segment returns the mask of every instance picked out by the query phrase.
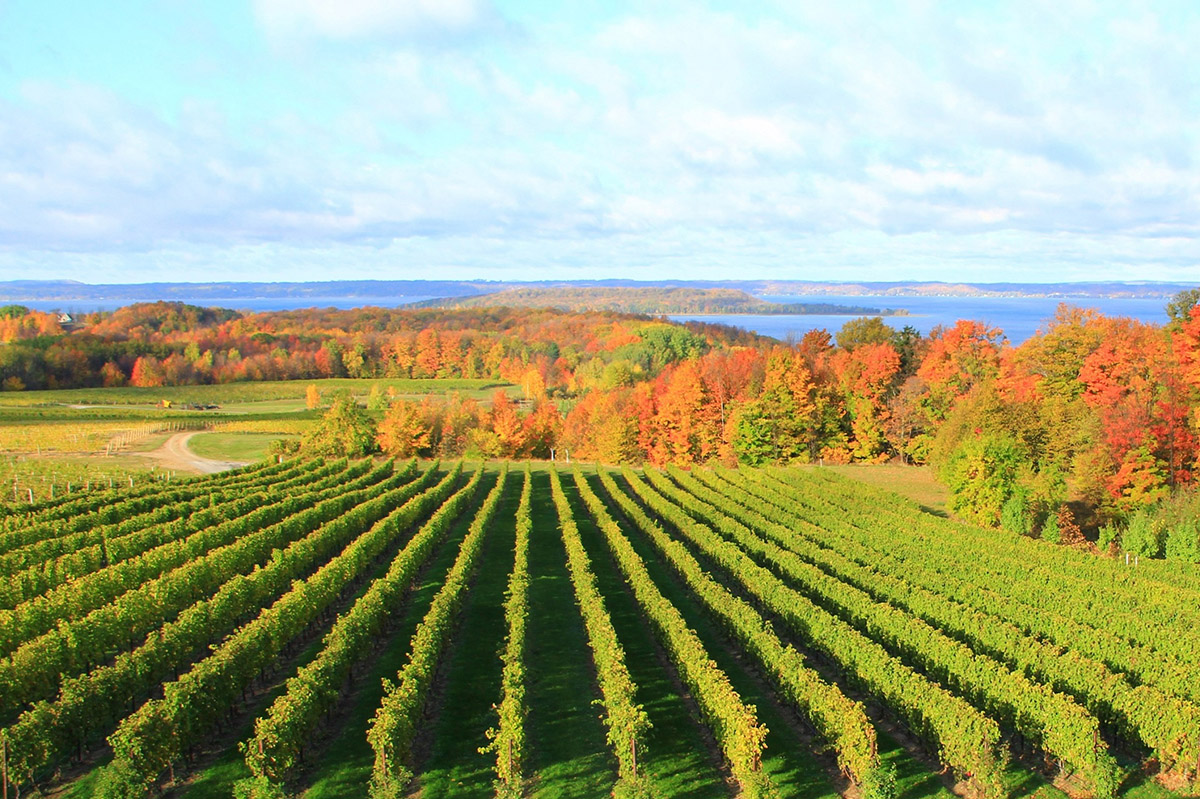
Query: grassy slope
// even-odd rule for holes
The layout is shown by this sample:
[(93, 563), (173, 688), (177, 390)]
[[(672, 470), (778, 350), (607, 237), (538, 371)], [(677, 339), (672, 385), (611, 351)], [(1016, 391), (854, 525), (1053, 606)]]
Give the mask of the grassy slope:
[(530, 607), (535, 609), (528, 625), (528, 670), (530, 679), (526, 695), (531, 709), (527, 723), (527, 737), (530, 754), (527, 771), (532, 777), (530, 797), (536, 799), (603, 796), (616, 780), (615, 763), (609, 752), (598, 706), (591, 704), (598, 696), (582, 619), (576, 608), (566, 563), (566, 553), (560, 538), (547, 475), (539, 472), (533, 478), (532, 510), (534, 526), (530, 543)]
[(282, 436), (269, 433), (225, 433), (207, 432), (197, 434), (188, 440), (188, 447), (195, 455), (206, 458), (225, 461), (244, 462), (256, 461), (264, 457), (270, 444)]
[(892, 491), (915, 501), (927, 511), (942, 516), (947, 516), (948, 489), (938, 482), (932, 468), (923, 466), (909, 466), (893, 464), (828, 466), (823, 467), (836, 473), (878, 488)]
[(492, 706), (500, 700), (501, 651), (507, 631), (503, 605), (515, 547), (515, 517), (523, 477), (517, 469), (509, 474), (505, 495), (493, 520), (481, 559), (481, 565), (462, 611), (461, 621), (439, 679), (440, 695), (435, 715), (430, 721), (432, 730), (421, 768), (417, 769), (421, 799), (437, 799), (443, 797), (487, 799), (493, 795), (493, 756), (477, 750), (486, 743), (486, 732), (497, 720)]
[(425, 394), (453, 390), (474, 395), (477, 391), (482, 396), (490, 394), (489, 390), (507, 385), (495, 380), (374, 378), (356, 379), (344, 378), (310, 380), (242, 382), (225, 384), (144, 388), (138, 387), (65, 389), (0, 393), (0, 406), (26, 406), (63, 403), (74, 404), (134, 405), (151, 407), (163, 399), (178, 403), (228, 404), (303, 399), (309, 385), (314, 384), (324, 393), (346, 389), (356, 394), (367, 394), (375, 384), (384, 390), (391, 388), (402, 394)]
[(578, 528), (592, 563), (592, 569), (626, 656), (626, 663), (637, 689), (637, 700), (648, 712), (652, 726), (647, 739), (646, 751), (641, 754), (641, 768), (650, 776), (660, 796), (696, 799), (716, 799), (730, 794), (715, 753), (710, 754), (711, 738), (702, 731), (697, 720), (691, 715), (669, 661), (656, 646), (653, 632), (609, 555), (602, 536), (588, 514), (569, 475), (564, 475), (564, 489), (574, 509)]
[[(733, 686), (745, 701), (757, 707), (759, 721), (768, 727), (767, 748), (763, 760), (763, 767), (780, 788), (781, 799), (811, 799), (839, 796), (827, 768), (812, 755), (812, 745), (797, 734), (794, 723), (789, 723), (791, 711), (780, 707), (775, 701), (768, 685), (750, 670), (737, 645), (730, 640), (677, 578), (668, 565), (658, 557), (650, 543), (628, 523), (621, 523), (622, 528), (644, 560), (654, 580), (665, 597), (677, 606), (691, 628), (698, 634), (713, 660), (728, 676)], [(603, 491), (596, 480), (594, 487), (603, 497)]]

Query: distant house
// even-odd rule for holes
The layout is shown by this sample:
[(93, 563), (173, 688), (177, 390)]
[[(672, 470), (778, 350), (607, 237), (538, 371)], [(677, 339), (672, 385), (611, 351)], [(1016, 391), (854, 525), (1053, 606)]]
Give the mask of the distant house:
[(60, 325), (69, 325), (74, 323), (73, 317), (68, 313), (58, 313), (58, 321)]

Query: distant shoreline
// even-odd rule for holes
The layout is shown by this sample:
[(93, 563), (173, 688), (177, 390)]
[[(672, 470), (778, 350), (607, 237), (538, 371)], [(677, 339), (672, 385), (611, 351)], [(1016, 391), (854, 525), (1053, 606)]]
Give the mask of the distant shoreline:
[(295, 301), (361, 300), (365, 305), (383, 298), (467, 298), (513, 290), (578, 289), (675, 289), (740, 291), (758, 297), (769, 295), (819, 298), (824, 296), (889, 298), (920, 297), (1041, 298), (1071, 300), (1135, 298), (1171, 298), (1178, 292), (1199, 287), (1200, 283), (1098, 281), (1069, 283), (955, 283), (932, 281), (895, 281), (887, 282), (772, 280), (688, 281), (644, 281), (615, 279), (567, 281), (407, 280), (373, 280), (305, 282), (170, 282), (131, 284), (91, 284), (74, 281), (0, 281), (0, 303), (41, 302), (81, 303), (129, 303), (148, 300), (186, 301), (201, 304), (224, 303), (222, 307), (277, 298)]

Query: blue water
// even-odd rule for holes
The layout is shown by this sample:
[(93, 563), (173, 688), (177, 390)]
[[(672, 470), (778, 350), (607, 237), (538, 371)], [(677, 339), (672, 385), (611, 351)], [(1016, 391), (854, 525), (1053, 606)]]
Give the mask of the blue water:
[[(366, 306), (392, 308), (435, 298), (432, 296), (393, 296), (365, 297), (287, 297), (253, 298), (242, 297), (226, 298), (215, 297), (193, 298), (170, 298), (170, 300), (203, 307), (215, 307), (255, 312), (323, 308), (351, 309)], [(62, 311), (75, 314), (99, 311), (109, 311), (139, 302), (155, 302), (162, 298), (152, 299), (119, 299), (16, 301), (11, 302), (39, 311)]]
[[(1052, 316), (1062, 298), (969, 297), (823, 296), (803, 296), (768, 296), (763, 299), (776, 302), (825, 303), (870, 307), (907, 309), (911, 316), (884, 317), (885, 323), (897, 329), (910, 325), (926, 335), (937, 325), (951, 325), (959, 319), (973, 319), (1001, 329), (1012, 343), (1018, 344), (1030, 337)], [(367, 305), (392, 308), (432, 298), (425, 296), (382, 296), (378, 297), (326, 297), (222, 298), (210, 297), (181, 300), (190, 304), (250, 311), (294, 310), (312, 307), (350, 309)], [(693, 320), (729, 324), (782, 340), (791, 336), (798, 339), (810, 330), (823, 328), (833, 334), (853, 316), (817, 315), (773, 315), (671, 315), (675, 321)], [(1097, 309), (1107, 315), (1132, 317), (1141, 321), (1162, 324), (1166, 322), (1166, 299), (1116, 298), (1076, 298), (1064, 300), (1070, 304)], [(52, 301), (32, 301), (18, 303), (37, 310), (77, 313), (115, 309), (139, 301), (128, 299)]]
[[(926, 336), (937, 325), (949, 326), (961, 319), (973, 319), (1001, 329), (1012, 344), (1019, 344), (1029, 338), (1052, 317), (1061, 302), (1088, 308), (1094, 308), (1109, 316), (1128, 316), (1148, 323), (1166, 324), (1166, 298), (1081, 298), (977, 297), (811, 296), (765, 296), (767, 300), (775, 302), (816, 302), (881, 308), (906, 309), (911, 315), (882, 318), (885, 323), (897, 329), (910, 325)], [(833, 334), (853, 316), (827, 315), (671, 315), (671, 319), (678, 321), (692, 320), (728, 324), (782, 340), (802, 337), (807, 331), (824, 328)]]

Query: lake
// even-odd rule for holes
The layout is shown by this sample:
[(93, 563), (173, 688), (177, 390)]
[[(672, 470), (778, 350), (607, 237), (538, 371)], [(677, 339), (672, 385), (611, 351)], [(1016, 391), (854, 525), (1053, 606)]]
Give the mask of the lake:
[[(1019, 344), (1032, 336), (1045, 321), (1053, 316), (1058, 305), (1063, 302), (1081, 307), (1094, 308), (1109, 316), (1127, 316), (1146, 322), (1165, 324), (1167, 299), (1123, 298), (962, 297), (924, 296), (772, 296), (762, 298), (774, 302), (817, 302), (885, 308), (903, 308), (911, 312), (909, 316), (882, 317), (885, 323), (896, 329), (911, 325), (926, 336), (936, 325), (950, 326), (960, 319), (972, 319), (1000, 328), (1013, 344)], [(853, 316), (829, 315), (773, 315), (670, 315), (676, 321), (691, 320), (729, 324), (782, 340), (792, 336), (798, 339), (811, 330), (824, 328), (833, 334)]]
[[(773, 302), (828, 303), (871, 307), (908, 309), (910, 316), (884, 318), (885, 323), (897, 329), (910, 325), (926, 335), (937, 325), (951, 325), (959, 319), (974, 319), (1002, 329), (1012, 343), (1019, 344), (1034, 334), (1044, 321), (1052, 316), (1059, 302), (1098, 309), (1107, 315), (1128, 316), (1142, 321), (1162, 324), (1166, 322), (1166, 299), (1112, 298), (949, 297), (935, 296), (789, 296), (763, 296)], [(190, 304), (250, 311), (270, 311), (328, 307), (350, 309), (366, 305), (391, 308), (433, 298), (428, 296), (401, 296), (371, 297), (313, 297), (231, 298), (209, 297), (180, 300)], [(729, 324), (782, 340), (791, 335), (798, 339), (810, 330), (823, 328), (834, 333), (853, 316), (823, 315), (762, 315), (727, 314), (723, 315), (670, 315), (676, 321), (694, 320)], [(60, 310), (76, 313), (114, 309), (137, 302), (149, 302), (154, 300), (113, 299), (69, 301), (59, 300), (22, 302), (18, 303), (40, 311)]]
[(164, 300), (206, 307), (214, 307), (256, 312), (292, 310), (311, 308), (325, 308), (350, 309), (366, 306), (392, 308), (435, 298), (431, 296), (399, 295), (395, 296), (349, 297), (321, 297), (317, 296), (256, 298), (252, 297), (223, 298), (219, 297), (187, 298), (120, 299), (75, 300), (3, 301), (0, 304), (16, 304), (40, 311), (63, 311), (74, 314), (101, 311), (109, 311), (136, 303), (154, 302)]

